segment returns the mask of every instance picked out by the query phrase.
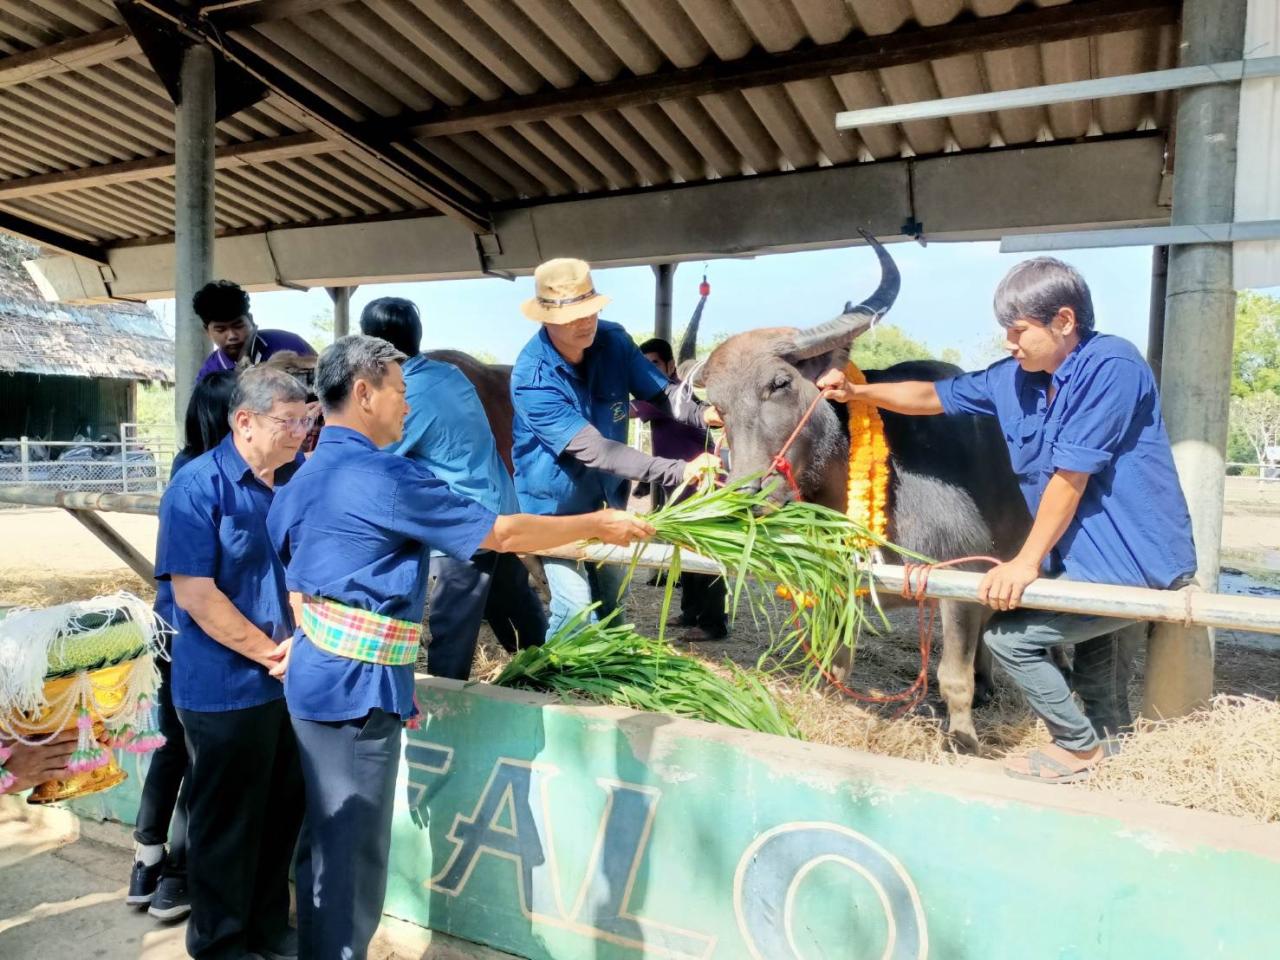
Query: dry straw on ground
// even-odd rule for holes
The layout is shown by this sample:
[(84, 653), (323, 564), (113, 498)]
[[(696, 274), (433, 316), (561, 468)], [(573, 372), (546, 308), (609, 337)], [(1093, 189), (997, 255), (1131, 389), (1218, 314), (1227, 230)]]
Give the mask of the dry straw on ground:
[(1216, 812), (1266, 823), (1280, 822), (1280, 704), (1260, 697), (1219, 695), (1203, 710), (1175, 720), (1161, 722), (1139, 721), (1133, 733), (1124, 737), (1121, 752), (1101, 765), (1089, 783), (1091, 789), (1147, 799), (1173, 805)]

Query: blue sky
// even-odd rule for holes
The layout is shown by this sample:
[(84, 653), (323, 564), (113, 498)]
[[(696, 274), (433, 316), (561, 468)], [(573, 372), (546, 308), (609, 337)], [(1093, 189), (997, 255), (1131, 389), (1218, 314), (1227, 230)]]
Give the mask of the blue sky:
[[(712, 289), (701, 328), (708, 337), (768, 325), (804, 325), (833, 317), (848, 299), (859, 299), (874, 289), (879, 273), (871, 250), (858, 247), (709, 261), (706, 268)], [(902, 293), (887, 319), (937, 352), (949, 347), (959, 349), (967, 367), (991, 361), (990, 345), (998, 330), (991, 313), (991, 296), (1002, 275), (1026, 254), (1000, 254), (996, 243), (931, 244), (897, 243), (889, 247), (902, 273)], [(519, 311), (519, 303), (533, 294), (531, 277), (514, 280), (488, 279), (370, 285), (359, 288), (352, 299), (353, 330), (361, 308), (374, 297), (392, 295), (413, 299), (423, 312), (425, 347), (485, 351), (509, 363), (536, 329)], [(1145, 247), (1066, 252), (1058, 255), (1079, 268), (1091, 286), (1099, 330), (1125, 336), (1145, 351), (1148, 319), (1151, 251)], [(614, 298), (602, 315), (641, 335), (653, 331), (653, 274), (648, 266), (594, 270), (596, 288)], [(322, 289), (252, 294), (253, 312), (259, 326), (285, 328), (308, 336), (313, 316), (331, 311), (331, 301)], [(683, 263), (675, 272), (674, 327), (679, 331), (693, 310), (704, 264)], [(172, 317), (172, 301), (152, 304)]]

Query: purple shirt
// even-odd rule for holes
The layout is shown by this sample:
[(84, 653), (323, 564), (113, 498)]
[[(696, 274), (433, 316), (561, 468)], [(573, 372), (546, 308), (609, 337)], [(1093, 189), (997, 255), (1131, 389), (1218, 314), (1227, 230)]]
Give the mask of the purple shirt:
[[(304, 356), (315, 356), (315, 350), (302, 337), (287, 331), (275, 329), (259, 329), (247, 349), (250, 364), (256, 364), (269, 359), (278, 352), (292, 351)], [(219, 348), (209, 355), (198, 372), (197, 383), (210, 373), (235, 369), (236, 363)]]
[(676, 420), (647, 401), (636, 400), (631, 403), (632, 416), (650, 425), (652, 452), (655, 457), (690, 461), (708, 451), (708, 437), (706, 429), (692, 426)]

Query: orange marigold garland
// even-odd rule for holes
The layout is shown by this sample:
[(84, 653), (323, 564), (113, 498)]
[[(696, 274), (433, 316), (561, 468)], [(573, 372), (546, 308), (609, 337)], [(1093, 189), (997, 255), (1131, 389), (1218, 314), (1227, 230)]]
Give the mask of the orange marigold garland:
[[(881, 416), (876, 406), (867, 401), (851, 400), (848, 404), (850, 444), (846, 514), (858, 525), (869, 532), (871, 538), (859, 538), (855, 544), (864, 550), (884, 540), (887, 528), (888, 464), (889, 454)], [(852, 384), (867, 384), (866, 376), (850, 361), (845, 370), (846, 379)]]
[[(848, 403), (850, 444), (848, 470), (846, 515), (861, 529), (870, 533), (867, 537), (855, 537), (854, 545), (863, 551), (885, 541), (887, 528), (888, 462), (889, 455), (882, 418), (877, 407), (868, 402), (853, 400)], [(816, 598), (804, 593), (796, 593), (785, 584), (775, 588), (778, 598), (794, 601), (798, 607), (813, 608)], [(850, 361), (845, 370), (846, 379), (853, 384), (867, 384), (866, 376)]]

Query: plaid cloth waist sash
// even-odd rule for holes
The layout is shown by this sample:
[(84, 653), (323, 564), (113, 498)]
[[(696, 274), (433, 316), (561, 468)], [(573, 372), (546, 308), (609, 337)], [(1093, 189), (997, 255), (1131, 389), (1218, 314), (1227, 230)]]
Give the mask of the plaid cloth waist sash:
[(314, 645), (330, 654), (369, 663), (390, 666), (412, 665), (416, 662), (422, 631), (421, 624), (396, 619), (372, 612), (358, 609), (322, 598), (306, 597), (302, 605), (302, 630)]

